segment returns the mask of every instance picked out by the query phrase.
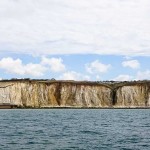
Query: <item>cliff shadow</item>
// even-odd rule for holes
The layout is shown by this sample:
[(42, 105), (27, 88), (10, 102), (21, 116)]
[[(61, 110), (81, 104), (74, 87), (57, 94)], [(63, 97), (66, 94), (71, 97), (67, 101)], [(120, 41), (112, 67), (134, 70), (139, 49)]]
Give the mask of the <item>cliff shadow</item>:
[(116, 89), (113, 89), (112, 92), (112, 106), (114, 106), (117, 102)]

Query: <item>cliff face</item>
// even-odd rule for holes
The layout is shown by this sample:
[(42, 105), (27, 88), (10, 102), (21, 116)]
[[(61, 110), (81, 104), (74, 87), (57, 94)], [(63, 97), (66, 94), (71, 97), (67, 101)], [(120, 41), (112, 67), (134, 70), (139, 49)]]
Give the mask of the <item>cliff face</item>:
[(138, 84), (140, 85), (125, 86), (118, 88), (117, 92), (116, 93), (116, 106), (123, 107), (132, 107), (139, 106), (143, 107), (146, 106), (150, 106), (150, 86), (147, 84)]
[(64, 81), (43, 81), (21, 80), (16, 81), (11, 80), (7, 81), (0, 81), (0, 103), (10, 103), (15, 104), (21, 107), (38, 107), (36, 108), (43, 107), (146, 107), (150, 106), (150, 82), (148, 81), (146, 82), (130, 84), (131, 83), (106, 83), (86, 82)]

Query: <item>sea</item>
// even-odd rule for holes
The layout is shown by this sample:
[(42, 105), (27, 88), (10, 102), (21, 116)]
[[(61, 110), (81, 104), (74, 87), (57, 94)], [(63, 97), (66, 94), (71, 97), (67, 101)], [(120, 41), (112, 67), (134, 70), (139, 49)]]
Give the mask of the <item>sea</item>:
[(150, 109), (5, 109), (0, 111), (0, 150), (21, 150), (25, 149), (38, 150), (150, 150)]

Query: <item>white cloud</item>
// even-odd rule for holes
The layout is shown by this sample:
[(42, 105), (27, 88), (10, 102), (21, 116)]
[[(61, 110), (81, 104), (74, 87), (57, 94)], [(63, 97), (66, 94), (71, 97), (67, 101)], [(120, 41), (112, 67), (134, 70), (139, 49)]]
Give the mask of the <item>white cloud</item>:
[(19, 53), (31, 53), (35, 55), (48, 54), (72, 54), (77, 53), (83, 54), (87, 53), (100, 54), (125, 55), (141, 55), (150, 56), (150, 17), (149, 18), (150, 10), (150, 0), (93, 0), (95, 1), (87, 0), (17, 0), (1, 0), (0, 3), (0, 52), (7, 52), (11, 51)]
[(125, 67), (129, 67), (133, 69), (137, 69), (140, 68), (140, 62), (139, 64), (138, 60), (130, 60), (122, 62), (122, 66)]
[(120, 75), (113, 79), (115, 81), (127, 81), (132, 80), (132, 76), (124, 74)]
[(73, 71), (68, 71), (64, 73), (59, 77), (59, 79), (66, 80), (90, 80), (90, 77), (86, 75), (84, 75), (80, 73)]
[(99, 75), (96, 75), (96, 80), (100, 80), (101, 79)]
[(108, 71), (109, 68), (110, 70), (111, 65), (109, 64), (104, 64), (100, 62), (98, 61), (100, 60), (96, 60), (92, 62), (85, 65), (86, 69), (86, 71), (92, 74), (95, 73), (104, 73)]
[(147, 71), (142, 71), (144, 72), (140, 71), (138, 72), (136, 78), (136, 80), (146, 80), (144, 79), (149, 80), (150, 80), (150, 70), (145, 70)]
[(37, 77), (35, 76), (39, 77), (37, 76), (43, 76), (45, 72), (47, 69), (46, 67), (41, 65), (42, 64), (36, 64), (30, 63), (24, 66), (25, 70), (24, 68), (25, 72), (24, 74), (31, 75)]
[(5, 58), (4, 58), (0, 60), (0, 69), (2, 69), (9, 73), (13, 74), (22, 75), (29, 75), (37, 77), (40, 76), (44, 75), (44, 72), (47, 70), (46, 67), (43, 66), (39, 64), (35, 64), (31, 63), (27, 64), (26, 65), (22, 63), (22, 60), (18, 59), (14, 60), (13, 58), (9, 57)]
[(62, 72), (66, 70), (66, 68), (64, 64), (63, 65), (63, 60), (60, 58), (50, 58), (42, 57), (42, 59), (41, 64), (50, 66), (50, 70), (53, 72)]

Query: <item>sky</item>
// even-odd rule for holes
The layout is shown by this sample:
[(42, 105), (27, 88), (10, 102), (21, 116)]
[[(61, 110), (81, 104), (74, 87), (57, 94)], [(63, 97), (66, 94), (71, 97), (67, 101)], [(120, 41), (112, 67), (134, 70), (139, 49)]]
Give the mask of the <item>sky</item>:
[(150, 80), (150, 0), (67, 0), (1, 0), (0, 3), (0, 79), (22, 78), (41, 79), (50, 79), (54, 78), (60, 80), (114, 80), (118, 81), (139, 80)]

